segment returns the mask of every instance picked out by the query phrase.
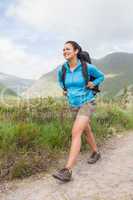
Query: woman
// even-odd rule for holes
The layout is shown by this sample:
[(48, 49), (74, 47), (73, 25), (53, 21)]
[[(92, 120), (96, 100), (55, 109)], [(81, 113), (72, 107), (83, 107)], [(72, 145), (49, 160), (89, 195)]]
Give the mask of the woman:
[[(64, 90), (64, 95), (67, 96), (71, 111), (76, 111), (76, 117), (72, 129), (72, 139), (70, 151), (68, 160), (64, 168), (56, 172), (53, 177), (62, 181), (70, 181), (72, 176), (72, 169), (77, 159), (78, 155), (80, 151), (81, 143), (81, 136), (83, 132), (86, 134), (87, 143), (92, 147), (92, 153), (88, 161), (89, 165), (95, 163), (101, 157), (97, 147), (93, 133), (91, 129), (90, 118), (94, 110), (95, 100), (95, 95), (94, 88), (100, 84), (104, 79), (104, 75), (96, 66), (92, 65), (88, 53), (83, 51), (79, 44), (74, 41), (69, 41), (65, 43), (63, 50), (63, 54), (66, 61), (63, 66), (65, 69), (65, 77), (63, 81), (63, 74), (62, 66), (59, 67), (58, 74), (58, 80), (61, 86)], [(88, 74), (88, 80), (87, 85), (83, 73), (83, 67), (84, 63), (86, 63)], [(89, 78), (91, 75), (96, 78), (91, 82)]]

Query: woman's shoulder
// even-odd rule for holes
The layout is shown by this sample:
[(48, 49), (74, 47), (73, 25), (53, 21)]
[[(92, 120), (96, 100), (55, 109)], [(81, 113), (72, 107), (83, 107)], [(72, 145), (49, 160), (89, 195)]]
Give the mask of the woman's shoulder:
[(88, 70), (93, 70), (98, 68), (93, 64), (87, 63), (87, 66)]
[(57, 65), (57, 72), (61, 72), (62, 71), (62, 67), (65, 66), (66, 66), (66, 62), (62, 62), (64, 63), (59, 63), (61, 64)]
[(65, 62), (63, 62), (58, 65), (57, 68), (61, 68), (61, 70), (63, 66), (67, 66), (67, 61)]

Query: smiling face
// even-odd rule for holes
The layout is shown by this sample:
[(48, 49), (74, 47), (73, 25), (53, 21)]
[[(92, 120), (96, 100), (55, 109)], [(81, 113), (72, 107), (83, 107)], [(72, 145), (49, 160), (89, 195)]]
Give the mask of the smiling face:
[(63, 55), (65, 59), (69, 61), (75, 58), (77, 58), (78, 50), (78, 49), (75, 50), (71, 43), (66, 43), (64, 46), (63, 51)]

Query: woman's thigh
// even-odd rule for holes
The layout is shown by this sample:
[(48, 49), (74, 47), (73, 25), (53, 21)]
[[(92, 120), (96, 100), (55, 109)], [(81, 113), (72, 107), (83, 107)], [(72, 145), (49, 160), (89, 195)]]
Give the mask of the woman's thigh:
[(77, 117), (82, 116), (86, 116), (90, 119), (92, 115), (95, 110), (95, 105), (94, 105), (91, 103), (87, 103), (83, 105), (79, 110), (77, 114)]
[(76, 118), (73, 125), (72, 130), (72, 134), (73, 136), (80, 135), (82, 134), (89, 122), (89, 118), (86, 116), (80, 116), (76, 117)]
[(78, 134), (83, 134), (81, 133), (87, 129), (88, 131), (88, 129), (91, 130), (90, 124), (90, 120), (91, 116), (95, 110), (95, 105), (94, 105), (91, 103), (87, 103), (85, 104), (80, 108), (77, 110), (74, 116), (75, 116), (75, 120), (73, 125), (72, 132), (73, 135)]

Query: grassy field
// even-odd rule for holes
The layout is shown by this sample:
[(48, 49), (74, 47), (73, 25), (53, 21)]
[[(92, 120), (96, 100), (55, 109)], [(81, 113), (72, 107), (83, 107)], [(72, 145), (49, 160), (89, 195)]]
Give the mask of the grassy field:
[[(67, 103), (64, 99), (60, 100), (56, 100), (50, 97), (46, 98), (41, 98), (28, 100), (16, 99), (7, 99), (3, 102), (0, 102), (0, 180), (7, 179), (22, 178), (43, 171), (47, 171), (50, 165), (52, 165), (57, 162), (62, 152), (66, 152), (69, 150), (71, 139), (71, 130), (73, 122), (73, 118), (70, 113)], [(105, 140), (110, 137), (114, 134), (121, 131), (131, 129), (133, 128), (133, 119), (132, 114), (133, 108), (128, 109), (130, 110), (125, 109), (125, 105), (122, 100), (117, 101), (106, 99), (99, 99), (97, 104), (97, 108), (92, 118), (92, 127), (97, 139), (98, 144), (102, 143)], [(88, 146), (83, 135), (82, 140), (82, 146), (81, 151), (88, 150)]]

